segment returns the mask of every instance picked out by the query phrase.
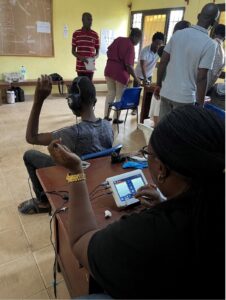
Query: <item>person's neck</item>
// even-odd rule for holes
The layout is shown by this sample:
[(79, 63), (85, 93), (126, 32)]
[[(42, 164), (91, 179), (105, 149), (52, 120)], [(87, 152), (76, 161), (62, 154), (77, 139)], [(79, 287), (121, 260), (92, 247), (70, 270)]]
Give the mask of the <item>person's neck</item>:
[(198, 21), (197, 24), (198, 26), (203, 27), (203, 28), (208, 30), (210, 26), (209, 22), (207, 23), (202, 21)]
[(89, 28), (87, 28), (83, 26), (82, 29), (85, 31), (90, 31), (91, 30), (90, 26)]
[(155, 50), (153, 46), (152, 43), (150, 48), (153, 53), (156, 53), (157, 52), (156, 48)]
[(94, 111), (92, 107), (91, 109), (86, 111), (81, 114), (82, 121), (88, 121), (93, 122), (97, 121), (97, 119), (94, 113)]
[(173, 199), (178, 197), (184, 193), (189, 189), (190, 185), (191, 184), (187, 181), (183, 180), (178, 180), (178, 177), (177, 180), (170, 180), (170, 182), (163, 187), (161, 189), (162, 193), (166, 196), (167, 200)]

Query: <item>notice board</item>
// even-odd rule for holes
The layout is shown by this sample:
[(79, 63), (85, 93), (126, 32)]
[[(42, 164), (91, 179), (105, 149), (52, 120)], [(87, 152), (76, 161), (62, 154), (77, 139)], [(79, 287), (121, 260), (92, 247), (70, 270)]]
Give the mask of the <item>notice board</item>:
[(52, 0), (0, 0), (0, 55), (10, 56), (8, 55), (17, 56), (34, 56), (49, 57), (54, 56), (52, 25)]

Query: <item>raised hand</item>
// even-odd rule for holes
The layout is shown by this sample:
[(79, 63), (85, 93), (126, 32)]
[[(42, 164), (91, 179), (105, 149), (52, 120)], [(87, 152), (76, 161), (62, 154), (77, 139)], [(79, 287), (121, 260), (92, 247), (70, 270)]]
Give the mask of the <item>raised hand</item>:
[(146, 185), (138, 189), (137, 193), (135, 194), (135, 198), (139, 199), (143, 205), (150, 208), (160, 203), (161, 202), (161, 198), (160, 194), (157, 189), (155, 185), (149, 184), (150, 185)]
[(51, 78), (49, 76), (45, 75), (41, 75), (41, 78), (38, 78), (38, 79), (35, 92), (34, 101), (36, 103), (41, 103), (51, 94), (52, 86)]
[(48, 150), (51, 156), (56, 163), (57, 164), (62, 166), (68, 169), (73, 173), (81, 173), (82, 171), (81, 159), (75, 154), (70, 151), (66, 146), (62, 145), (60, 140), (53, 140), (48, 147)]

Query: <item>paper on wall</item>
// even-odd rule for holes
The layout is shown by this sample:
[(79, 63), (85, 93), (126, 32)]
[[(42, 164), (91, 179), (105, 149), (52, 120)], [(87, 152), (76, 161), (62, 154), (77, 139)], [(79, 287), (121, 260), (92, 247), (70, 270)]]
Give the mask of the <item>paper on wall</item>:
[(107, 50), (109, 46), (113, 41), (115, 38), (115, 34), (114, 30), (108, 29), (101, 29), (101, 38), (100, 49), (100, 53), (105, 54), (107, 53)]
[(51, 33), (51, 27), (49, 22), (36, 21), (38, 22), (36, 22), (37, 24), (37, 32), (40, 33)]

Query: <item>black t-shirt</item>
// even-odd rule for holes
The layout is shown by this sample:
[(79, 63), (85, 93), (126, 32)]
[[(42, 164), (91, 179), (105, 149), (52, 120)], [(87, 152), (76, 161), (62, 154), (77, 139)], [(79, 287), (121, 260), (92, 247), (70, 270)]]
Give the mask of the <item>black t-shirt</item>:
[(199, 261), (201, 255), (197, 249), (194, 226), (192, 194), (190, 191), (186, 196), (176, 199), (165, 201), (154, 208), (145, 210), (140, 213), (135, 213), (129, 216), (124, 216), (118, 221), (98, 232), (92, 237), (88, 249), (88, 258), (91, 271), (95, 279), (109, 295), (115, 298), (159, 298), (163, 299), (178, 298), (209, 298), (208, 284), (211, 283), (211, 290), (215, 290), (215, 283), (213, 279), (220, 274), (213, 274), (211, 264), (209, 264), (213, 257), (207, 248), (204, 256), (209, 258), (204, 264)]

